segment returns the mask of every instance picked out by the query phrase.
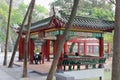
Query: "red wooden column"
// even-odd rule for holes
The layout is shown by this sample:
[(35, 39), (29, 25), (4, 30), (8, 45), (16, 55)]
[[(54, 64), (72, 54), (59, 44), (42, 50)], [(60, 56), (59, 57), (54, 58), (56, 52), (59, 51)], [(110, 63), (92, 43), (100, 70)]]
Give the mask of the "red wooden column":
[(45, 54), (45, 48), (46, 46), (45, 45), (47, 44), (43, 43), (41, 47), (42, 55), (42, 64), (44, 64), (44, 60)]
[(35, 48), (34, 41), (32, 38), (30, 41), (30, 49), (31, 47), (30, 52), (30, 63), (33, 63), (34, 56), (33, 58)]
[(57, 41), (55, 39), (53, 42), (53, 55), (55, 56), (57, 49), (56, 51), (57, 47)]
[(78, 42), (78, 53), (80, 56), (80, 42)]
[(86, 41), (85, 39), (84, 42), (84, 55), (86, 55), (86, 49), (87, 51), (86, 47), (87, 49)]
[[(99, 40), (99, 55), (100, 57), (104, 57), (104, 41), (103, 37), (100, 37)], [(103, 64), (98, 64), (100, 65), (97, 67), (101, 68), (105, 66)]]
[(19, 55), (18, 59), (20, 62), (23, 58), (24, 52), (24, 39), (21, 35), (19, 42)]
[(104, 57), (104, 42), (103, 37), (100, 37), (99, 40), (99, 55), (100, 57)]
[(68, 52), (68, 45), (66, 41), (64, 44), (64, 52)]
[(110, 54), (110, 43), (107, 43), (108, 50), (107, 53)]
[(46, 53), (47, 61), (50, 61), (50, 56), (49, 58), (50, 54), (50, 40), (47, 40), (46, 43)]

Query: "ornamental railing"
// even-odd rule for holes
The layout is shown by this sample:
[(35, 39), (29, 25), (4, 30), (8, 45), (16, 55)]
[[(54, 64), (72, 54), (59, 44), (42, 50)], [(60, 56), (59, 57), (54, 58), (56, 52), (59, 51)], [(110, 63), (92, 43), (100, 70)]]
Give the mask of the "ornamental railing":
[(79, 58), (63, 58), (59, 61), (58, 66), (63, 70), (78, 70), (83, 69), (94, 68), (98, 68), (103, 67), (104, 62), (105, 64), (106, 58), (102, 57), (81, 57)]

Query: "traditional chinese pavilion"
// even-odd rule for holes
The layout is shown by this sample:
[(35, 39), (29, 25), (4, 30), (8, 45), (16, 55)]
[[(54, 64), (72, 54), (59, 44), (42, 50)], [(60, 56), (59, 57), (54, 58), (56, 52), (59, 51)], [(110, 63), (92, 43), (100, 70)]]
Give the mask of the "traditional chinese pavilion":
[[(29, 48), (28, 51), (29, 51), (30, 59), (31, 63), (33, 60), (33, 54), (35, 46), (35, 43), (41, 43), (41, 50), (44, 56), (49, 60), (50, 50), (50, 42), (53, 42), (53, 53), (55, 56), (57, 46), (57, 42), (62, 38), (61, 34), (62, 35), (65, 29), (65, 25), (68, 21), (69, 17), (68, 15), (60, 16), (61, 17), (57, 16), (53, 15), (54, 16), (49, 17), (34, 23), (32, 23), (32, 25), (30, 29), (30, 36), (28, 48)], [(78, 44), (78, 52), (80, 55), (80, 43), (83, 42), (84, 46), (84, 54), (86, 54), (86, 44), (88, 40), (79, 40), (82, 38), (94, 38), (98, 39), (94, 41), (97, 41), (99, 44), (99, 56), (103, 56), (104, 54), (104, 40), (103, 38), (104, 32), (112, 32), (112, 31), (114, 28), (114, 23), (113, 21), (103, 20), (87, 17), (76, 16), (74, 19), (72, 27), (70, 28), (70, 32), (67, 41), (64, 45), (64, 49), (63, 52), (68, 52), (68, 44), (67, 42), (77, 42)], [(24, 51), (24, 36), (22, 35), (19, 42), (19, 59), (20, 61), (23, 57)], [(26, 27), (28, 26), (24, 26), (24, 31), (26, 31)], [(42, 59), (43, 64), (44, 63), (44, 59)]]

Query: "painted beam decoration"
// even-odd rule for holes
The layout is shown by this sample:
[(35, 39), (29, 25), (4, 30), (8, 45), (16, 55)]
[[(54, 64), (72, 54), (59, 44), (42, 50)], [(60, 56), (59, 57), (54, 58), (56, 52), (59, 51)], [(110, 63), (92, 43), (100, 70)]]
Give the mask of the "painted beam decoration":
[[(86, 32), (82, 32), (70, 31), (69, 36), (70, 37), (74, 36), (87, 37), (97, 37), (95, 38), (99, 37), (102, 37), (103, 35), (103, 33), (94, 33)], [(54, 30), (56, 31), (47, 32), (45, 33), (45, 37), (54, 36), (58, 35), (62, 35), (64, 31), (65, 30)]]
[(39, 31), (38, 33), (38, 37), (39, 39), (43, 39), (45, 36), (45, 35), (44, 31)]

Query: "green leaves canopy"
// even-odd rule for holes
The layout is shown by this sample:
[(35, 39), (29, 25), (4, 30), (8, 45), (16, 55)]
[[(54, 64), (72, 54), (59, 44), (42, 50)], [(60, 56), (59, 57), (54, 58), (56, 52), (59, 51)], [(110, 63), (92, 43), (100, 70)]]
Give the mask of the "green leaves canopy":
[[(5, 0), (1, 0), (0, 3), (0, 43), (5, 41), (6, 28), (7, 24), (8, 16), (9, 6), (6, 2)], [(27, 5), (23, 2), (22, 2), (17, 6), (13, 6), (11, 17), (11, 23), (10, 23), (12, 27), (14, 24), (21, 24), (26, 12), (28, 5)], [(36, 5), (34, 10), (33, 17), (33, 22), (37, 21), (44, 18), (47, 14), (48, 16), (48, 13), (46, 12), (48, 12), (46, 8), (45, 8), (40, 5)], [(13, 33), (13, 31), (14, 30), (10, 29), (10, 37), (13, 37), (11, 39), (15, 40), (15, 37), (18, 37), (14, 35), (17, 33)]]

